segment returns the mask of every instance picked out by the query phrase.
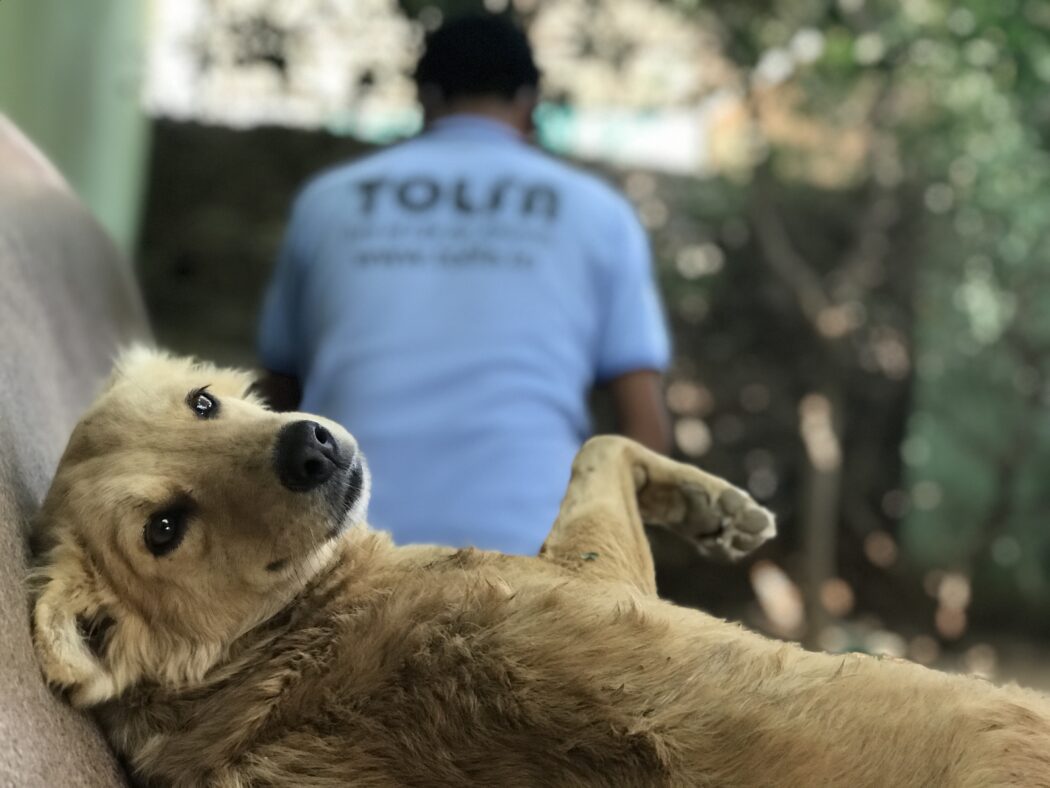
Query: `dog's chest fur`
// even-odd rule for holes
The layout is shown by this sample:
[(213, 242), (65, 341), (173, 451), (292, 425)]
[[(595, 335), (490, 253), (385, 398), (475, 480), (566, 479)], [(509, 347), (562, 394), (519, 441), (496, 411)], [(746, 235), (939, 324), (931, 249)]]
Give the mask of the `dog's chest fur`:
[(283, 621), (272, 622), (270, 631), (234, 652), (229, 662), (213, 672), (207, 687), (169, 697), (148, 693), (105, 714), (119, 748), (127, 751), (133, 766), (147, 773), (216, 775), (224, 764), (255, 762), (275, 776), (321, 772), (335, 780), (377, 780), (376, 784), (470, 783), (549, 784), (600, 781), (614, 773), (621, 784), (653, 784), (670, 772), (674, 754), (607, 656), (609, 631), (631, 629), (638, 653), (625, 655), (640, 669), (646, 660), (647, 628), (658, 626), (635, 612), (626, 595), (622, 604), (580, 605), (574, 582), (550, 583), (550, 577), (514, 590), (495, 572), (454, 560), (408, 569), (370, 565), (346, 563), (302, 598)]

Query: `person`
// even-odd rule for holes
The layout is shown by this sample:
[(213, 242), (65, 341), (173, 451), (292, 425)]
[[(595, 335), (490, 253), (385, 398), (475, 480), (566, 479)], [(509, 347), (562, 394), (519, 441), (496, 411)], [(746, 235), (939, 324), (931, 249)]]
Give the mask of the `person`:
[(609, 385), (620, 432), (664, 453), (669, 449), (669, 426), (662, 399), (661, 374), (669, 360), (669, 340), (652, 273), (647, 238), (627, 200), (598, 180), (528, 145), (540, 77), (525, 35), (505, 17), (492, 15), (455, 18), (430, 35), (414, 75), (424, 112), (424, 132), (412, 139), (315, 177), (299, 194), (262, 310), (257, 349), (270, 375), (267, 387), (279, 405), (324, 414), (354, 433), (372, 469), (373, 488), (370, 521), (402, 543), (422, 542), (535, 554), (551, 526), (569, 478), (572, 458), (589, 431), (588, 392), (596, 383)]

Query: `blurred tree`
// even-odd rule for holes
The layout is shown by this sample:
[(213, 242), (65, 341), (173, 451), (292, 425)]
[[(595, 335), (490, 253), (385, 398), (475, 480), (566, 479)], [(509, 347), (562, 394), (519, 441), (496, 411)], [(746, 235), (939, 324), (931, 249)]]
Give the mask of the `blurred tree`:
[[(453, 14), (484, 9), (514, 13), (531, 28), (543, 58), (559, 58), (550, 100), (580, 107), (616, 102), (635, 111), (704, 107), (715, 177), (679, 177), (641, 171), (613, 172), (651, 230), (678, 348), (668, 390), (679, 454), (746, 485), (780, 515), (783, 537), (772, 553), (807, 590), (811, 640), (852, 610), (956, 640), (974, 612), (1003, 623), (1013, 614), (1028, 627), (1050, 598), (1050, 531), (1041, 527), (1050, 507), (1041, 471), (1049, 462), (1050, 310), (1039, 308), (1050, 292), (1045, 240), (1050, 236), (1048, 136), (1050, 125), (1050, 0), (544, 0), (373, 0), (368, 8), (398, 8), (415, 23), (413, 36)], [(203, 60), (228, 50), (237, 63), (260, 65), (287, 82), (297, 58), (316, 49), (302, 24), (362, 25), (378, 14), (353, 16), (347, 3), (288, 4), (257, 0), (258, 18), (215, 0), (216, 20), (199, 39)], [(391, 68), (369, 61), (354, 84), (383, 84)], [(702, 570), (722, 582), (740, 576)]]
[(514, 13), (509, 2), (495, 3), (482, 0), (443, 0), (437, 3), (426, 0), (398, 0), (398, 5), (409, 18), (438, 21), (444, 16), (453, 16), (470, 13), (504, 12)]
[[(735, 88), (749, 118), (750, 157), (739, 162), (745, 215), (764, 273), (793, 294), (797, 313), (809, 330), (804, 342), (810, 390), (824, 400), (802, 400), (799, 424), (811, 469), (804, 496), (809, 557), (825, 561), (816, 578), (830, 569), (820, 550), (839, 517), (877, 565), (888, 561), (885, 525), (902, 516), (905, 553), (921, 566), (948, 568), (974, 578), (973, 592), (945, 594), (945, 573), (931, 575), (927, 590), (937, 599), (936, 627), (943, 638), (957, 638), (965, 629), (967, 608), (1031, 623), (1030, 612), (1047, 610), (1050, 570), (1049, 496), (1042, 481), (1049, 454), (1050, 311), (1041, 305), (1050, 295), (1045, 241), (1050, 233), (1047, 124), (1050, 108), (1050, 3), (1040, 1), (972, 2), (852, 0), (764, 2), (669, 0), (685, 14), (701, 16), (739, 71)], [(841, 485), (816, 453), (821, 434), (806, 426), (806, 413), (825, 413), (831, 432), (823, 437), (844, 447)], [(890, 485), (898, 434), (891, 419), (903, 413), (914, 373), (914, 407), (900, 453), (907, 464), (903, 490)], [(814, 194), (841, 195), (835, 211)], [(859, 157), (845, 142), (858, 140)]]

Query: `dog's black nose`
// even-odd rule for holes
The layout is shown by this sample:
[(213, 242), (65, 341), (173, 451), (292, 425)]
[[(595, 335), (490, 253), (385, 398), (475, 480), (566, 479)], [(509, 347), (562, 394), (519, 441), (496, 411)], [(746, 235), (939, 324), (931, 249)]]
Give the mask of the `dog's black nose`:
[(330, 479), (338, 466), (341, 454), (338, 444), (329, 431), (316, 422), (303, 420), (287, 424), (278, 432), (274, 460), (276, 472), (282, 484), (291, 491), (302, 492), (312, 490)]

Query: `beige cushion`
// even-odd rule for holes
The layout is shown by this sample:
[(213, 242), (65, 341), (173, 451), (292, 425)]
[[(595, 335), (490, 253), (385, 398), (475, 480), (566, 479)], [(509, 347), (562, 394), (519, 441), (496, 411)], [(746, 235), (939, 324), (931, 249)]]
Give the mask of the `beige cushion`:
[(24, 580), (27, 562), (26, 524), (42, 498), (72, 426), (107, 374), (116, 346), (147, 336), (145, 313), (129, 269), (105, 235), (42, 155), (0, 114), (0, 786), (109, 786), (123, 784), (121, 772), (91, 720), (55, 699), (42, 682), (32, 651)]

